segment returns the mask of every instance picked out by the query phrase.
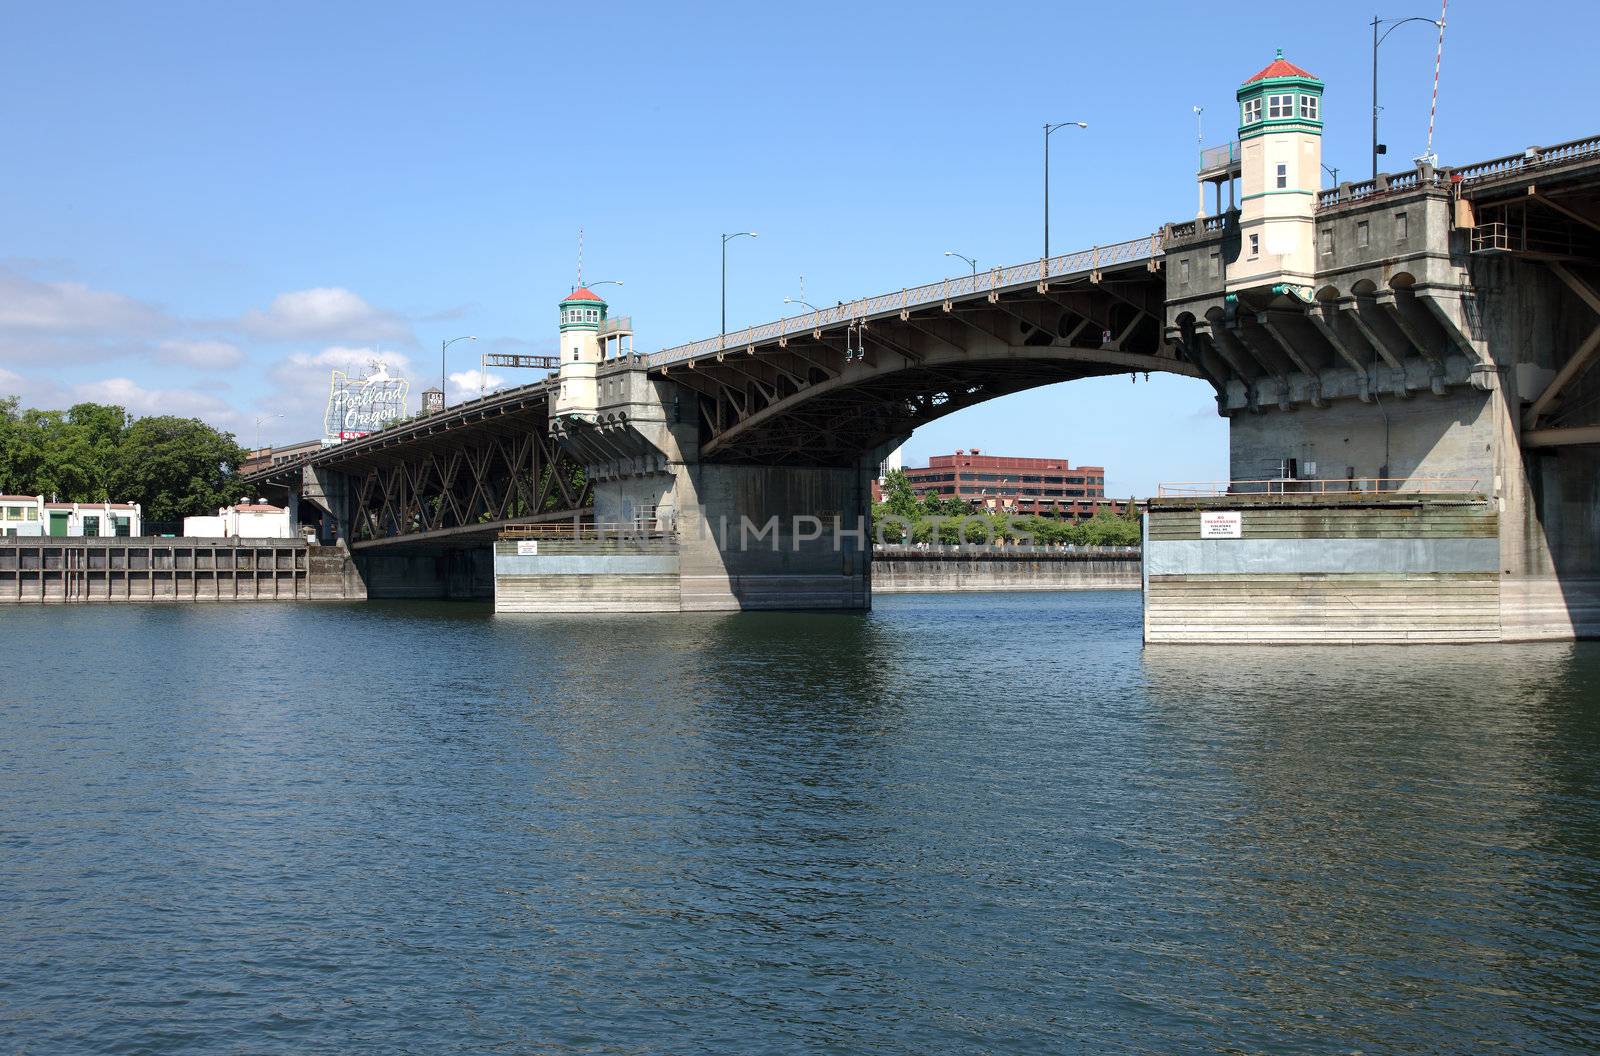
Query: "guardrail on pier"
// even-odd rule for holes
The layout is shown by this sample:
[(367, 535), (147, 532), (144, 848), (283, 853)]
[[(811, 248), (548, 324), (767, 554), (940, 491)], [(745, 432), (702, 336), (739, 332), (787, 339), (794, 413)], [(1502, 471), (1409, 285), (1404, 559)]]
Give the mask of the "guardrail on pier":
[(1410, 493), (1425, 494), (1477, 494), (1480, 481), (1474, 478), (1422, 477), (1392, 478), (1370, 477), (1366, 478), (1321, 479), (1278, 478), (1257, 480), (1165, 483), (1158, 485), (1158, 498), (1192, 498), (1258, 495), (1374, 495)]

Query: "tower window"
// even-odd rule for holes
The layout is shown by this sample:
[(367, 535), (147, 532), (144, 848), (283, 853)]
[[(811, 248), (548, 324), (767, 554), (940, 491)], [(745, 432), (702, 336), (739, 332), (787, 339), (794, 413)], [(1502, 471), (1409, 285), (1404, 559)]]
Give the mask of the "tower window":
[(1356, 226), (1356, 240), (1358, 248), (1365, 248), (1369, 246), (1370, 242), (1370, 230), (1368, 221), (1359, 221)]
[(1276, 167), (1276, 187), (1282, 189), (1287, 187), (1287, 168), (1286, 164), (1278, 164)]
[(1251, 234), (1249, 237), (1249, 255), (1250, 259), (1255, 259), (1259, 256), (1260, 242), (1260, 238), (1259, 234)]
[(1259, 97), (1244, 101), (1242, 108), (1242, 123), (1248, 124), (1260, 121), (1262, 113), (1262, 102)]
[(1210, 272), (1212, 278), (1220, 278), (1220, 253), (1213, 251), (1210, 255)]
[(1269, 118), (1293, 118), (1294, 106), (1294, 96), (1286, 94), (1268, 96), (1267, 114)]
[(1183, 257), (1180, 262), (1180, 281), (1182, 285), (1187, 285), (1190, 280), (1191, 263), (1189, 257)]
[(1321, 254), (1326, 257), (1332, 256), (1334, 252), (1334, 240), (1332, 227), (1325, 227), (1320, 230)]
[(1408, 220), (1407, 213), (1403, 212), (1395, 213), (1395, 222), (1394, 226), (1395, 234), (1395, 240), (1398, 242), (1405, 242), (1408, 238)]
[(1319, 120), (1319, 97), (1312, 95), (1301, 95), (1300, 100), (1300, 117), (1310, 120)]

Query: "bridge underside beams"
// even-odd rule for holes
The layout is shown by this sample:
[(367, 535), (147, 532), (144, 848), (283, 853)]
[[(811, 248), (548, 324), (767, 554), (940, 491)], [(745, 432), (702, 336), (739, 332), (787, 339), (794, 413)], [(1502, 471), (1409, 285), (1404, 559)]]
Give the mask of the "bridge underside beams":
[(1206, 371), (1163, 337), (1164, 287), (1159, 273), (1143, 265), (1076, 281), (990, 292), (934, 306), (850, 322), (660, 368), (659, 373), (696, 399), (702, 461), (741, 465), (853, 467), (866, 452), (904, 438), (915, 428), (957, 410), (1006, 394), (1047, 384), (1109, 374), (1160, 371), (1205, 378)]

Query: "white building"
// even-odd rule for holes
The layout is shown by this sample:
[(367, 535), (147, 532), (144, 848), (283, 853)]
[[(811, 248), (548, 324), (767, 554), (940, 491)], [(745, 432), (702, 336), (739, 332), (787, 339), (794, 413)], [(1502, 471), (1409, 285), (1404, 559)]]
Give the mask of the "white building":
[(242, 503), (219, 509), (216, 516), (192, 516), (184, 518), (182, 534), (186, 537), (211, 538), (292, 538), (289, 510), (261, 502), (257, 503)]
[(0, 535), (15, 536), (95, 537), (100, 536), (137, 536), (142, 534), (141, 508), (138, 504), (120, 503), (77, 503), (47, 502), (43, 496), (0, 495)]

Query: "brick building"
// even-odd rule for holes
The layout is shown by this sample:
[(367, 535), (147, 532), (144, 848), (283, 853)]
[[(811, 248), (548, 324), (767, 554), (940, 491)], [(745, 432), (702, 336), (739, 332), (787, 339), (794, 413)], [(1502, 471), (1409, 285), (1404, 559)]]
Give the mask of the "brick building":
[(1121, 514), (1127, 503), (1105, 498), (1105, 470), (1100, 466), (1071, 467), (1067, 459), (1014, 457), (987, 455), (975, 448), (969, 451), (958, 450), (952, 455), (931, 456), (927, 467), (907, 467), (903, 470), (917, 495), (935, 494), (941, 497), (965, 499), (981, 510), (1028, 515), (1042, 515), (1076, 521), (1091, 517), (1099, 508), (1106, 507)]

